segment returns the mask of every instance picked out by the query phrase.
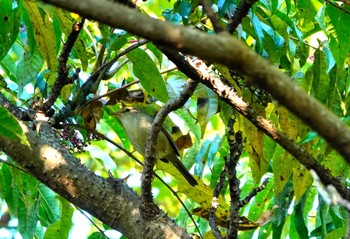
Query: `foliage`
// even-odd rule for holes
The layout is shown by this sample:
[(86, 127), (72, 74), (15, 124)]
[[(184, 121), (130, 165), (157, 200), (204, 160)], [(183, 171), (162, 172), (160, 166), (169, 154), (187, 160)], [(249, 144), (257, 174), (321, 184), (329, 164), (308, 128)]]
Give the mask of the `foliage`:
[[(229, 156), (227, 133), (228, 122), (231, 115), (235, 116), (235, 131), (241, 131), (244, 139), (244, 151), (236, 168), (241, 188), (242, 200), (266, 178), (270, 177), (268, 185), (240, 210), (240, 216), (249, 219), (240, 227), (239, 238), (312, 238), (339, 238), (345, 236), (348, 218), (344, 208), (326, 204), (318, 194), (309, 171), (272, 139), (265, 135), (252, 123), (236, 112), (224, 102), (211, 90), (200, 84), (183, 107), (173, 112), (165, 123), (165, 127), (172, 133), (181, 152), (184, 165), (200, 179), (199, 186), (194, 189), (182, 182), (180, 176), (166, 164), (159, 163), (157, 173), (173, 188), (191, 211), (202, 235), (210, 237), (211, 231), (206, 216), (211, 204), (214, 188), (225, 163), (224, 158)], [(291, 1), (261, 0), (254, 5), (235, 32), (236, 36), (286, 74), (298, 85), (325, 105), (347, 123), (350, 107), (349, 88), (350, 84), (349, 63), (350, 7), (348, 2), (342, 1), (300, 0)], [(189, 78), (175, 67), (156, 46), (149, 42), (141, 43), (138, 37), (93, 21), (86, 21), (70, 53), (67, 64), (67, 77), (73, 77), (78, 68), (82, 69), (77, 80), (71, 82), (63, 87), (53, 108), (58, 112), (70, 102), (78, 102), (81, 87), (96, 71), (107, 62), (112, 61), (105, 78), (95, 81), (90, 93), (69, 120), (97, 130), (129, 151), (133, 149), (114, 113), (121, 107), (120, 102), (126, 103), (126, 94), (131, 102), (147, 108), (152, 114), (171, 98), (178, 97)], [(80, 17), (34, 0), (20, 0), (14, 1), (0, 0), (0, 22), (0, 65), (1, 93), (15, 105), (28, 109), (49, 95), (59, 75), (59, 55), (75, 21), (82, 21)], [(79, 222), (73, 220), (79, 212), (66, 201), (31, 176), (23, 172), (7, 156), (3, 155), (0, 167), (0, 198), (2, 219), (9, 214), (12, 219), (4, 223), (0, 233), (15, 234), (19, 232), (23, 238), (69, 238), (69, 231), (79, 230)], [(326, 142), (286, 109), (274, 101), (267, 92), (245, 84), (245, 79), (229, 71), (226, 67), (213, 65), (211, 73), (226, 78), (246, 103), (260, 115), (268, 119), (292, 140), (300, 145), (323, 165), (332, 175), (348, 185), (349, 166)], [(92, 139), (87, 131), (77, 128), (72, 131), (58, 130), (74, 154), (95, 173), (107, 177), (109, 169), (115, 177), (128, 178), (127, 183), (139, 192), (141, 166), (106, 141)], [(178, 0), (174, 1), (148, 1), (139, 3), (138, 7), (148, 14), (174, 23), (193, 26), (211, 34), (215, 34), (211, 23), (196, 0)], [(194, 233), (199, 233), (177, 199), (158, 179), (153, 183), (155, 200), (181, 226)], [(8, 111), (0, 107), (0, 118), (7, 123), (0, 126), (0, 134), (6, 137), (23, 140), (23, 133), (18, 123)], [(242, 1), (231, 0), (213, 0), (212, 5), (224, 26)], [(229, 190), (226, 182), (220, 198), (220, 206), (217, 213), (219, 221), (229, 217)], [(103, 237), (96, 227), (102, 228), (107, 234), (112, 231), (96, 219), (90, 219), (95, 222), (85, 236), (91, 238)], [(140, 81), (127, 90), (108, 93), (136, 80)], [(93, 98), (107, 93), (107, 97)], [(265, 216), (264, 223), (257, 223)]]

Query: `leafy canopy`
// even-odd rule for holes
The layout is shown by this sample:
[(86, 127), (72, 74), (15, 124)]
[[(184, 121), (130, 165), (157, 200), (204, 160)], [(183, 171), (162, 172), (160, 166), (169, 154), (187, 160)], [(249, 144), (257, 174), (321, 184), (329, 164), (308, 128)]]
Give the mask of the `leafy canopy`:
[[(185, 105), (171, 114), (164, 126), (174, 137), (182, 155), (182, 162), (199, 180), (199, 186), (192, 189), (174, 168), (163, 162), (158, 162), (156, 172), (174, 190), (178, 192), (186, 207), (190, 209), (198, 228), (191, 221), (179, 201), (163, 183), (156, 179), (153, 184), (155, 201), (181, 226), (194, 233), (212, 237), (207, 217), (213, 195), (213, 190), (225, 165), (225, 158), (229, 157), (228, 126), (231, 116), (235, 117), (234, 131), (242, 132), (244, 149), (236, 168), (240, 186), (242, 200), (268, 176), (269, 180), (265, 188), (240, 209), (239, 215), (248, 219), (240, 225), (239, 238), (287, 238), (340, 238), (346, 234), (348, 217), (343, 207), (328, 205), (318, 193), (319, 188), (313, 186), (313, 178), (309, 171), (275, 141), (258, 130), (256, 126), (233, 109), (206, 86), (199, 84)], [(61, 89), (53, 107), (56, 113), (72, 102), (78, 106), (67, 122), (86, 125), (88, 129), (96, 129), (132, 153), (133, 149), (114, 113), (124, 104), (137, 103), (153, 114), (170, 99), (179, 97), (189, 78), (177, 69), (155, 45), (119, 29), (115, 29), (94, 21), (85, 21), (68, 57), (65, 72), (67, 78), (74, 79)], [(290, 77), (295, 83), (330, 109), (344, 121), (348, 122), (350, 77), (348, 69), (350, 42), (350, 7), (347, 1), (298, 0), (292, 1), (262, 0), (255, 3), (236, 30), (234, 35)], [(61, 53), (75, 23), (82, 20), (79, 16), (37, 1), (13, 1), (0, 0), (0, 65), (1, 93), (13, 103), (26, 109), (42, 103), (52, 94), (55, 83), (60, 77)], [(11, 216), (2, 226), (0, 233), (11, 236), (20, 233), (23, 238), (67, 238), (79, 229), (79, 222), (75, 221), (73, 215), (79, 215), (78, 210), (31, 176), (19, 170), (8, 157), (2, 154), (0, 168), (0, 199), (2, 217)], [(223, 66), (213, 65), (209, 72), (225, 79), (254, 111), (267, 119), (316, 159), (333, 176), (339, 178), (344, 185), (348, 185), (349, 167), (338, 153), (331, 149), (324, 140), (281, 105), (277, 104), (267, 92), (246, 84), (245, 79)], [(127, 178), (127, 183), (140, 192), (140, 165), (105, 140), (91, 140), (91, 135), (80, 128), (70, 130), (66, 129), (57, 131), (75, 155), (94, 172), (104, 177), (108, 177), (108, 169), (116, 177)], [(137, 2), (137, 6), (146, 14), (177, 24), (195, 27), (210, 34), (215, 34), (213, 26), (197, 0)], [(223, 27), (230, 22), (241, 1), (231, 0), (219, 0), (210, 2)], [(3, 124), (0, 128), (0, 135), (24, 141), (24, 137), (19, 124), (9, 112), (1, 107), (0, 114)], [(225, 227), (225, 219), (229, 217), (230, 202), (228, 184), (226, 180), (219, 201), (217, 220), (219, 225)], [(102, 225), (97, 219), (92, 219), (96, 224), (83, 236), (91, 238), (102, 238), (97, 228), (101, 228), (112, 238), (116, 237), (106, 225)], [(104, 78), (94, 81), (86, 98), (80, 98), (80, 89), (100, 69), (105, 70)], [(113, 91), (130, 83), (134, 84), (130, 88)], [(100, 68), (107, 62), (111, 62), (108, 68)]]

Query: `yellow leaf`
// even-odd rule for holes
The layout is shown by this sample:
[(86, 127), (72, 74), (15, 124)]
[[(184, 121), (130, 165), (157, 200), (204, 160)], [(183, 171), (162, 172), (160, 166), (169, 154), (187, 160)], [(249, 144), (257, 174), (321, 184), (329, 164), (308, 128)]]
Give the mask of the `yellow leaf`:
[(313, 180), (313, 179), (309, 171), (305, 168), (301, 166), (298, 168), (294, 168), (293, 173), (293, 185), (295, 197), (296, 200), (299, 200), (310, 186), (312, 184)]
[(41, 14), (35, 1), (30, 1), (26, 0), (28, 1), (23, 1), (23, 4), (29, 15), (31, 23), (34, 29), (34, 36), (35, 38), (41, 53), (46, 60), (48, 68), (52, 71), (54, 71), (54, 65), (57, 60), (56, 55), (56, 44), (55, 34), (52, 23), (52, 19), (50, 17), (47, 13), (43, 16)]

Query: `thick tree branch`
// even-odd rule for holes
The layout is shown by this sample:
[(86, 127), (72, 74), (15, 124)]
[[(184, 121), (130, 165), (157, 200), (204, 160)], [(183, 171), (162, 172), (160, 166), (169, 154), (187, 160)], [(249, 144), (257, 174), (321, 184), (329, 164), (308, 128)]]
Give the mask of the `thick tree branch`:
[(225, 33), (214, 35), (209, 35), (194, 29), (174, 25), (146, 16), (141, 13), (117, 3), (113, 3), (105, 0), (88, 0), (80, 1), (58, 0), (45, 0), (44, 2), (49, 3), (80, 14), (85, 17), (105, 23), (115, 27), (121, 28), (129, 32), (148, 39), (157, 44), (169, 46), (184, 53), (194, 55), (209, 62), (222, 64), (246, 76), (251, 84), (256, 84), (266, 90), (283, 105), (309, 125), (317, 132), (350, 163), (350, 131), (346, 125), (340, 121), (338, 117), (299, 87), (288, 77), (277, 69), (260, 56), (255, 53), (243, 43), (237, 39)]
[(309, 170), (312, 169), (319, 175), (323, 184), (328, 185), (330, 184), (334, 186), (344, 198), (350, 200), (350, 191), (337, 179), (333, 177), (329, 171), (325, 169), (322, 165), (306, 151), (273, 125), (270, 121), (261, 116), (256, 112), (245, 102), (240, 98), (232, 88), (226, 85), (216, 76), (207, 74), (205, 70), (198, 71), (186, 62), (181, 55), (173, 51), (162, 48), (162, 50), (167, 56), (167, 57), (177, 65), (178, 69), (194, 80), (203, 83), (212, 90), (224, 101), (233, 107), (251, 122), (259, 129), (268, 135), (298, 160), (303, 165)]
[(140, 203), (140, 197), (119, 179), (114, 179), (112, 184), (110, 179), (101, 178), (92, 172), (69, 153), (65, 146), (61, 144), (55, 132), (47, 124), (42, 124), (40, 134), (32, 130), (23, 125), (23, 129), (26, 133), (28, 141), (31, 145), (26, 145), (16, 141), (0, 136), (0, 149), (20, 165), (33, 176), (75, 205), (88, 212), (106, 224), (122, 233), (129, 238), (146, 238), (191, 238), (181, 229), (161, 211), (151, 222), (143, 219), (139, 210)]

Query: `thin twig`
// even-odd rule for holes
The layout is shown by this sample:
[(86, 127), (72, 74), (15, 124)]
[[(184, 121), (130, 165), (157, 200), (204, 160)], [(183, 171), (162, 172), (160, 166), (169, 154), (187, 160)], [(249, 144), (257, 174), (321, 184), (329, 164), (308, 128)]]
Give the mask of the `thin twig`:
[(226, 163), (228, 169), (228, 173), (230, 197), (231, 202), (230, 205), (230, 215), (227, 235), (226, 238), (229, 239), (238, 239), (239, 214), (240, 205), (239, 201), (240, 197), (240, 190), (239, 186), (240, 182), (237, 177), (237, 173), (236, 168), (243, 150), (243, 145), (242, 132), (240, 131), (234, 132), (234, 125), (235, 119), (231, 118), (228, 125), (229, 129), (227, 137), (230, 148), (230, 156)]
[(14, 164), (2, 159), (0, 159), (0, 163), (2, 163), (14, 168), (30, 175), (26, 170)]
[(218, 33), (225, 31), (220, 22), (220, 20), (213, 10), (211, 4), (212, 3), (208, 0), (200, 0), (200, 4), (204, 7), (203, 8), (211, 22), (213, 26), (215, 32)]
[(68, 70), (67, 64), (68, 58), (77, 39), (85, 21), (83, 17), (82, 21), (74, 24), (65, 44), (63, 49), (58, 59), (58, 76), (52, 88), (51, 93), (45, 101), (43, 105), (43, 111), (45, 112), (49, 110), (56, 100), (60, 94), (63, 87), (68, 84), (72, 83), (74, 79), (68, 77)]
[(161, 129), (163, 123), (166, 117), (170, 112), (182, 107), (193, 93), (198, 83), (190, 79), (180, 94), (180, 96), (174, 99), (168, 101), (160, 110), (156, 115), (152, 124), (152, 127), (148, 135), (145, 151), (146, 156), (145, 159), (145, 165), (143, 169), (142, 178), (142, 190), (141, 194), (142, 206), (144, 212), (145, 212), (144, 216), (149, 217), (153, 217), (155, 212), (152, 212), (153, 204), (154, 204), (151, 189), (151, 184), (153, 176), (153, 169), (156, 161), (155, 154), (155, 146), (157, 137)]
[(90, 221), (90, 223), (94, 225), (94, 226), (105, 238), (109, 239), (109, 238), (99, 226), (87, 215), (86, 214), (83, 210), (78, 207), (74, 205), (77, 210)]
[(239, 24), (241, 24), (241, 23), (243, 19), (248, 13), (251, 8), (257, 0), (242, 0), (239, 7), (235, 12), (232, 19), (229, 22), (227, 26), (227, 28), (228, 32), (232, 33), (235, 32)]
[(225, 179), (226, 177), (227, 169), (225, 165), (219, 177), (219, 181), (215, 186), (213, 194), (212, 203), (212, 204), (209, 211), (209, 219), (208, 217), (209, 224), (212, 230), (212, 232), (216, 239), (222, 239), (224, 238), (221, 233), (217, 225), (216, 218), (216, 211), (219, 205), (218, 204), (218, 199), (221, 192), (223, 188)]
[(262, 185), (256, 188), (248, 195), (242, 200), (240, 202), (240, 207), (242, 207), (246, 205), (250, 200), (260, 192), (265, 189), (269, 181), (269, 178), (267, 178), (263, 181)]
[(57, 125), (69, 117), (73, 116), (76, 111), (77, 107), (82, 106), (86, 101), (86, 96), (91, 93), (95, 93), (98, 87), (97, 86), (100, 82), (105, 76), (105, 74), (119, 58), (125, 55), (129, 52), (148, 42), (147, 40), (140, 40), (140, 41), (128, 47), (122, 51), (117, 54), (112, 60), (104, 64), (97, 69), (80, 88), (76, 94), (71, 102), (67, 105), (57, 114), (50, 120), (53, 125)]

